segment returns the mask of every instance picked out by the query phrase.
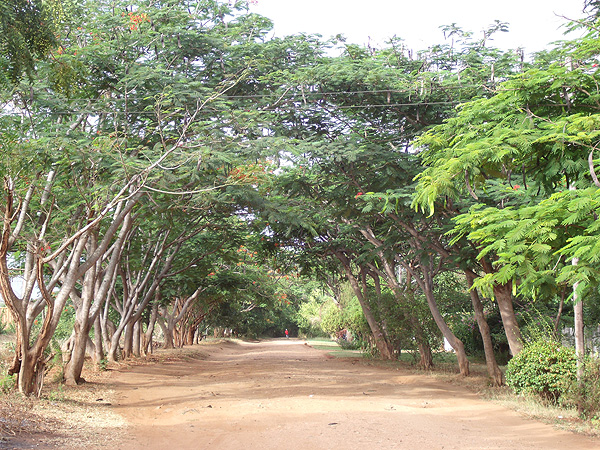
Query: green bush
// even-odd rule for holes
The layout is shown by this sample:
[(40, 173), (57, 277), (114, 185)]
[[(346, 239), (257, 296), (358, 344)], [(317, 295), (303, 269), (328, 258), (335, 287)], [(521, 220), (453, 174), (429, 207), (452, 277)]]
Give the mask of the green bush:
[(564, 347), (552, 340), (539, 340), (527, 344), (521, 352), (509, 361), (506, 373), (506, 383), (518, 394), (534, 394), (546, 401), (556, 402), (568, 392), (570, 388), (576, 381), (576, 369), (577, 361), (574, 349)]
[(344, 329), (350, 330), (354, 339), (370, 334), (369, 328), (357, 298), (350, 296), (344, 302), (343, 307), (340, 307), (332, 301), (326, 303), (323, 308), (322, 313), (322, 319), (321, 326), (325, 333), (329, 335), (334, 335), (338, 332)]
[(472, 356), (482, 356), (484, 352), (483, 342), (475, 317), (472, 315), (463, 314), (457, 317), (453, 317), (451, 322), (453, 332), (463, 343), (467, 355)]
[(600, 360), (590, 358), (586, 358), (583, 374), (579, 383), (573, 384), (567, 396), (568, 402), (576, 406), (581, 418), (588, 420), (600, 420)]
[(16, 385), (16, 375), (1, 375), (0, 378), (0, 393), (6, 394), (10, 392)]
[(362, 340), (358, 338), (355, 338), (351, 341), (350, 341), (343, 339), (336, 339), (335, 341), (340, 347), (341, 348), (345, 350), (359, 350), (363, 348), (364, 344)]
[(6, 394), (10, 392), (16, 385), (16, 375), (7, 375), (8, 369), (8, 363), (4, 359), (4, 355), (0, 354), (0, 394)]
[(306, 301), (301, 304), (295, 319), (300, 335), (310, 338), (319, 337), (326, 337), (329, 335), (322, 329), (322, 323), (321, 312), (328, 300), (325, 296), (318, 296), (311, 295), (308, 301)]

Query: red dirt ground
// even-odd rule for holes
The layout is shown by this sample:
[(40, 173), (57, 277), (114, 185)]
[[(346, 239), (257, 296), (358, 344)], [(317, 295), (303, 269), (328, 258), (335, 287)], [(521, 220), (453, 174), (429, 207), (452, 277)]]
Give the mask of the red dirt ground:
[(117, 447), (111, 442), (110, 448), (150, 450), (159, 449), (277, 450), (362, 449), (504, 449), (509, 450), (600, 449), (600, 440), (555, 429), (549, 425), (523, 418), (517, 413), (480, 398), (465, 388), (401, 370), (365, 364), (357, 359), (333, 359), (325, 352), (311, 348), (302, 341), (281, 339), (256, 343), (236, 342), (209, 343), (199, 348), (203, 358), (164, 362), (160, 365), (141, 365), (113, 373), (110, 382), (117, 391), (117, 401), (113, 404), (114, 412), (124, 416), (129, 425), (121, 445)]

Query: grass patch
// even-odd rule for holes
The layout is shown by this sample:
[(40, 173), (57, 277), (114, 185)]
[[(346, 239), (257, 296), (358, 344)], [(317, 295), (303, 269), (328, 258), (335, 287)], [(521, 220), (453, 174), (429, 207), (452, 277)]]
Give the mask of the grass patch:
[(320, 339), (308, 339), (307, 341), (308, 345), (316, 349), (321, 350), (329, 350), (336, 351), (342, 348), (334, 341), (330, 339), (318, 338)]
[(342, 358), (346, 357), (351, 358), (363, 358), (364, 356), (363, 352), (359, 350), (341, 349), (339, 350), (330, 351), (329, 354), (337, 358)]
[(365, 356), (361, 350), (344, 349), (335, 341), (330, 339), (322, 338), (317, 338), (315, 339), (308, 339), (307, 342), (309, 346), (318, 350), (322, 350), (327, 351), (329, 355), (338, 358), (362, 358)]
[(542, 402), (537, 398), (530, 395), (515, 395), (509, 387), (495, 388), (490, 387), (481, 391), (481, 396), (486, 399), (509, 409), (513, 410), (526, 417), (540, 421), (551, 425), (559, 429), (596, 437), (600, 437), (600, 424), (592, 420), (587, 421), (580, 418), (575, 408), (568, 408)]

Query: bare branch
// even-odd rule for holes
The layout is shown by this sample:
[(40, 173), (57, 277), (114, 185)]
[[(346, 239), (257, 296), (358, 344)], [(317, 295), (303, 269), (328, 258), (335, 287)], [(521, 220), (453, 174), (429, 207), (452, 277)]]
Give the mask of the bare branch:
[(465, 169), (465, 180), (466, 186), (470, 194), (474, 199), (478, 201), (479, 200), (477, 196), (470, 185), (469, 174), (467, 169)]
[(600, 187), (600, 182), (595, 171), (594, 166), (593, 160), (594, 160), (593, 156), (595, 148), (594, 146), (590, 152), (588, 158), (588, 162), (591, 176), (595, 185), (595, 186)]

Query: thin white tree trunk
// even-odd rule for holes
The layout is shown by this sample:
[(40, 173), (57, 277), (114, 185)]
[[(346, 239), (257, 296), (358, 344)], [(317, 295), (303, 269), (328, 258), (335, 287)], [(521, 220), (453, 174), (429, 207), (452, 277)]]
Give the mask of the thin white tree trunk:
[[(575, 347), (577, 358), (577, 377), (579, 381), (583, 375), (584, 367), (585, 345), (583, 314), (583, 299), (579, 298), (577, 290), (578, 286), (578, 282), (575, 282), (573, 286), (574, 321), (575, 335)], [(572, 265), (577, 265), (579, 261), (579, 258), (572, 258)]]

